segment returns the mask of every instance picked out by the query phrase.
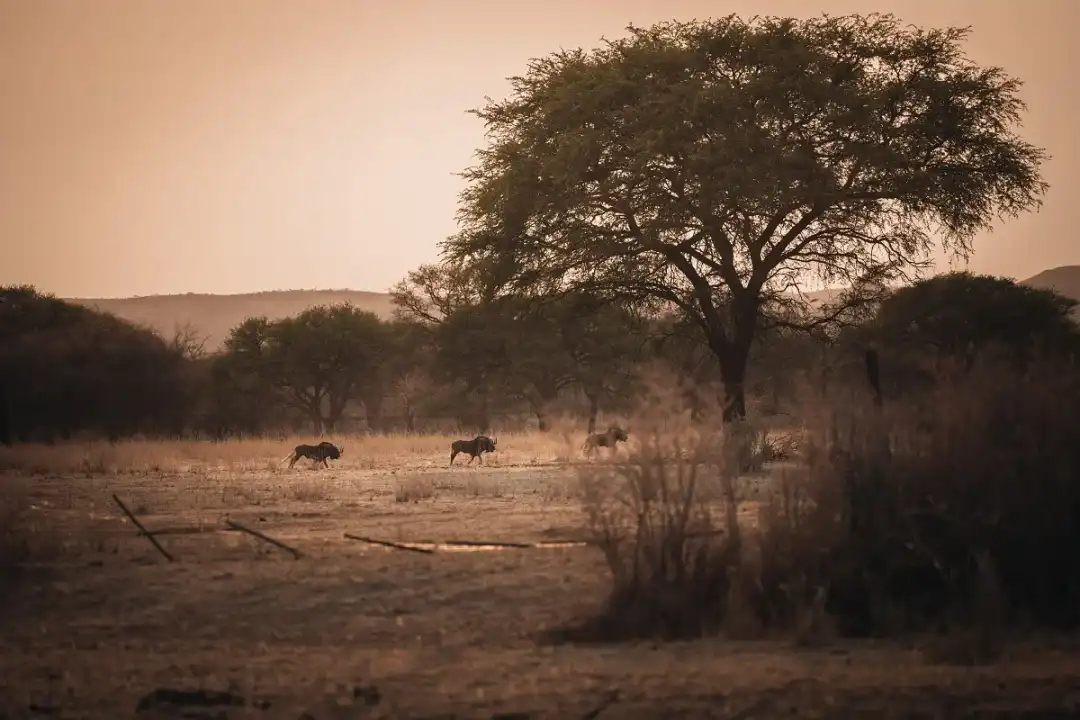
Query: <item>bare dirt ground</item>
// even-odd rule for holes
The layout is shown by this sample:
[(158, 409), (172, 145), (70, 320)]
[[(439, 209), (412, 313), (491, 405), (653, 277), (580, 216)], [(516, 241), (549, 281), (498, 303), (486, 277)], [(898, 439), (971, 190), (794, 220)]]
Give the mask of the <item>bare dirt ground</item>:
[[(92, 451), (69, 468), (6, 458), (5, 491), (24, 491), (33, 525), (62, 545), (10, 593), (0, 621), (0, 717), (119, 718), (123, 717), (332, 718), (481, 718), (1080, 717), (1080, 665), (1066, 649), (1018, 648), (992, 667), (934, 666), (918, 650), (896, 644), (839, 641), (816, 650), (796, 648), (789, 641), (644, 643), (610, 646), (552, 646), (537, 641), (538, 633), (596, 611), (607, 591), (607, 569), (595, 549), (579, 546), (410, 552), (347, 539), (345, 533), (399, 542), (432, 542), (460, 539), (527, 543), (581, 538), (582, 517), (575, 491), (577, 471), (564, 447), (499, 452), (482, 467), (447, 467), (441, 438), (378, 455), (350, 453), (329, 469), (313, 470), (307, 460), (283, 469), (290, 443), (254, 443), (224, 460), (190, 444), (164, 458), (147, 450)], [(115, 492), (152, 532), (177, 561), (166, 561), (123, 515), (110, 497)], [(220, 691), (219, 704), (199, 707), (157, 689)], [(300, 558), (226, 526), (229, 519), (298, 549)]]

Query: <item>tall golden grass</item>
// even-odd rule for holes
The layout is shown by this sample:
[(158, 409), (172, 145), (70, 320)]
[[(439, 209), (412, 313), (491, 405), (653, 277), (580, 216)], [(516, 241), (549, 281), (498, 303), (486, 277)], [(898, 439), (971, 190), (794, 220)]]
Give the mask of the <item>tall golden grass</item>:
[[(749, 425), (668, 423), (653, 430), (624, 463), (583, 471), (584, 501), (593, 538), (605, 554), (614, 582), (609, 600), (598, 616), (556, 635), (563, 638), (613, 640), (645, 636), (685, 637), (720, 632), (736, 638), (784, 632), (810, 642), (831, 634), (870, 635), (948, 630), (980, 640), (964, 647), (971, 656), (987, 655), (1001, 629), (1021, 623), (1056, 627), (1080, 625), (1080, 485), (1075, 481), (1080, 462), (1080, 370), (1064, 363), (1041, 363), (1022, 375), (1009, 366), (987, 360), (968, 371), (943, 371), (932, 390), (875, 407), (862, 385), (835, 389), (827, 397), (809, 393), (801, 411), (804, 428), (801, 458), (776, 474), (765, 496), (751, 500), (743, 474), (747, 452), (760, 445), (760, 431)], [(668, 391), (668, 417), (684, 417), (676, 391)]]
[[(231, 468), (239, 470), (264, 470), (287, 466), (286, 460), (295, 446), (327, 440), (344, 449), (342, 457), (330, 465), (342, 469), (378, 469), (385, 466), (421, 462), (448, 463), (450, 443), (463, 436), (440, 434), (424, 435), (336, 435), (319, 437), (298, 436), (273, 439), (255, 438), (225, 440), (221, 442), (135, 439), (111, 443), (104, 441), (28, 444), (0, 448), (0, 472), (32, 475), (53, 474), (111, 474), (149, 472), (188, 472), (206, 468)], [(563, 428), (548, 433), (530, 432), (497, 433), (498, 451), (493, 455), (485, 455), (485, 461), (500, 464), (532, 464), (573, 460), (586, 434)], [(307, 465), (312, 461), (301, 459), (296, 467)], [(468, 461), (468, 456), (455, 460), (455, 464)]]

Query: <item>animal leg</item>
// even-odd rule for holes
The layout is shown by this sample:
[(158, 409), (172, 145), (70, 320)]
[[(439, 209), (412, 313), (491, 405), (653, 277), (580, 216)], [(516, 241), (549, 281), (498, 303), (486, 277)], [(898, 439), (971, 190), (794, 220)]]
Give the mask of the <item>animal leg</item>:
[(292, 469), (299, 458), (299, 456), (295, 455), (291, 455), (289, 459), (291, 459), (289, 463), (288, 468)]

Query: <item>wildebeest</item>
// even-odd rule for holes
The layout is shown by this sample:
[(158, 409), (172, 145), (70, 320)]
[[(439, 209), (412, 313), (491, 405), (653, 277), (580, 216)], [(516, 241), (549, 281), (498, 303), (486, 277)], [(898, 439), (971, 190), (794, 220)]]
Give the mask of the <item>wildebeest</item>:
[(496, 445), (497, 441), (485, 436), (478, 436), (472, 440), (458, 440), (453, 442), (451, 446), (450, 465), (452, 465), (457, 454), (462, 453), (469, 453), (471, 456), (468, 464), (471, 464), (473, 460), (479, 458), (479, 464), (483, 464), (482, 455), (485, 452), (492, 452), (496, 451)]
[(343, 452), (343, 448), (339, 448), (327, 441), (323, 441), (317, 445), (308, 445), (304, 444), (296, 446), (293, 452), (286, 459), (290, 460), (288, 468), (292, 468), (300, 458), (305, 457), (313, 460), (316, 465), (321, 461), (325, 467), (328, 467), (327, 459), (339, 459)]
[(618, 441), (626, 442), (628, 439), (628, 432), (617, 426), (611, 426), (605, 433), (595, 433), (588, 436), (582, 448), (582, 452), (587, 455), (591, 455), (595, 453), (599, 447), (606, 447), (611, 449), (613, 453), (616, 451), (616, 445)]

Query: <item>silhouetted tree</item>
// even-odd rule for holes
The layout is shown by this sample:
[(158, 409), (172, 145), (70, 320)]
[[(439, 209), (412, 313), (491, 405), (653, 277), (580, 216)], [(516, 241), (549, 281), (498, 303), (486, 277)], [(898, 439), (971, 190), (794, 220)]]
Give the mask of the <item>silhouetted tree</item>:
[(36, 292), (31, 286), (0, 288), (5, 301), (0, 331), (0, 375), (8, 379), (7, 396), (10, 429), (15, 438), (51, 441), (81, 432), (102, 433), (113, 439), (137, 433), (156, 434), (178, 434), (185, 431), (188, 388), (185, 375), (186, 357), (157, 334), (107, 314)]
[(509, 361), (505, 318), (485, 298), (475, 272), (465, 265), (446, 263), (438, 265), (425, 265), (410, 273), (391, 290), (396, 315), (400, 321), (410, 323), (423, 335), (430, 350), (428, 377), (444, 388), (445, 401), (462, 424), (486, 432), (490, 430), (492, 401), (506, 394), (505, 380)]
[(893, 373), (901, 372), (901, 378), (913, 379), (912, 373), (928, 381), (933, 374), (932, 368), (943, 360), (958, 361), (962, 367), (970, 368), (978, 356), (989, 353), (1002, 354), (1022, 367), (1036, 354), (1062, 356), (1080, 351), (1080, 329), (1071, 312), (1078, 302), (1050, 290), (1031, 287), (1007, 278), (961, 272), (951, 272), (922, 280), (897, 290), (883, 301), (876, 316), (860, 336), (886, 349), (886, 360), (891, 360)]
[(1046, 187), (1038, 172), (1045, 153), (1020, 139), (1015, 130), (1024, 107), (1018, 95), (1019, 82), (997, 68), (979, 68), (963, 55), (964, 28), (917, 30), (890, 16), (725, 19), (629, 28), (630, 34), (593, 51), (566, 50), (532, 61), (507, 98), (475, 111), (486, 124), (489, 141), (477, 166), (467, 170), (462, 210), (463, 230), (442, 245), (449, 262), (475, 268), (491, 292), (545, 295), (577, 289), (642, 304), (675, 306), (699, 328), (722, 374), (728, 418), (743, 416), (747, 361), (762, 318), (793, 283), (810, 274), (853, 285), (846, 303), (861, 303), (861, 293), (926, 262), (937, 237), (960, 256), (970, 253), (972, 237), (999, 215), (1016, 215), (1036, 207)]
[(291, 318), (285, 318), (269, 325), (268, 351), (264, 357), (263, 371), (272, 384), (280, 390), (285, 402), (301, 411), (310, 419), (317, 434), (325, 429), (333, 432), (348, 404), (353, 401), (365, 402), (369, 423), (378, 423), (378, 403), (385, 392), (384, 362), (389, 348), (388, 330), (375, 314), (360, 310), (347, 303), (338, 305), (315, 306)]

